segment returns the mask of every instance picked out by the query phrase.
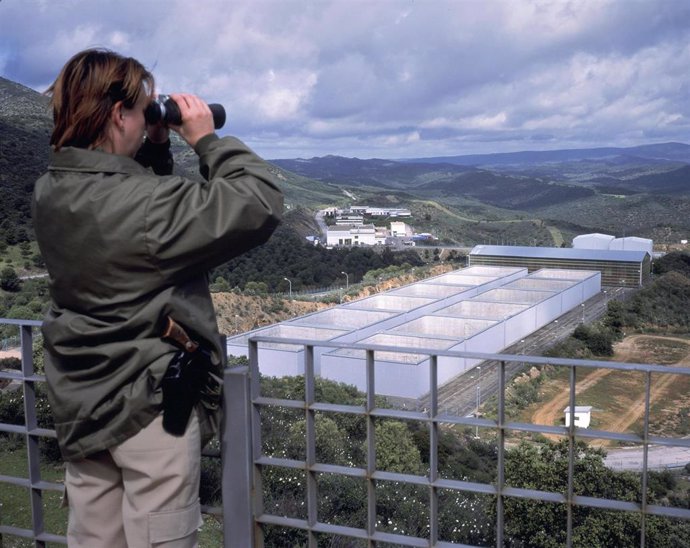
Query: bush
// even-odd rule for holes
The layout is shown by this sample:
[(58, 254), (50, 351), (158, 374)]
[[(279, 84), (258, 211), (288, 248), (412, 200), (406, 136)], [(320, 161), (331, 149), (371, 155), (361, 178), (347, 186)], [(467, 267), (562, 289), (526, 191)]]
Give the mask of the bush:
[(11, 292), (16, 292), (20, 291), (21, 287), (21, 281), (14, 269), (10, 267), (5, 267), (0, 273), (0, 288), (6, 291)]
[[(210, 505), (220, 505), (222, 497), (222, 464), (220, 458), (212, 457), (201, 457), (201, 464), (200, 490), (199, 494), (201, 504)], [(208, 444), (207, 449), (212, 450), (220, 450), (220, 444), (218, 438), (214, 437), (212, 441)]]
[(23, 402), (23, 396), (20, 389), (15, 389), (11, 390), (4, 390), (0, 392), (0, 422), (15, 425), (21, 425), (25, 424)]
[(575, 330), (573, 334), (574, 338), (583, 342), (588, 349), (595, 355), (602, 356), (613, 356), (613, 346), (614, 336), (610, 330), (601, 325), (588, 326), (581, 324)]

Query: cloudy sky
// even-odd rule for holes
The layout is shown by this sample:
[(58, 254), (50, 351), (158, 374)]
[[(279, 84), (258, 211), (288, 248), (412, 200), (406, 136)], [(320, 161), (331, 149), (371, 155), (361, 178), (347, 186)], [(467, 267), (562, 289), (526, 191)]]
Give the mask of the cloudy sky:
[(0, 0), (0, 75), (41, 91), (50, 84), (65, 61), (80, 49), (98, 45), (135, 57), (154, 72), (160, 92), (189, 91), (225, 105), (229, 119), (221, 133), (236, 134), (266, 158), (307, 158), (329, 154), (367, 158), (394, 158), (604, 146), (623, 146), (670, 141), (690, 142), (690, 0), (167, 0)]

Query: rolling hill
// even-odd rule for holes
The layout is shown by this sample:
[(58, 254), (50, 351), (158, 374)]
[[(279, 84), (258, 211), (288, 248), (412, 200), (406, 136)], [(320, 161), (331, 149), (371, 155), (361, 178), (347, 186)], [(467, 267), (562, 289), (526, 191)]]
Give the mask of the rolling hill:
[[(584, 231), (634, 235), (668, 241), (686, 238), (690, 228), (690, 144), (664, 143), (627, 148), (608, 148), (507, 153), (398, 160), (345, 158), (332, 155), (307, 159), (269, 159), (286, 197), (287, 208), (303, 212), (292, 216), (300, 233), (308, 233), (311, 213), (320, 207), (352, 203), (411, 208), (415, 229), (436, 233), (448, 243), (472, 244), (501, 241), (554, 245)], [(30, 201), (34, 180), (46, 169), (49, 153), (48, 141), (52, 123), (46, 96), (0, 77), (0, 243), (13, 244), (32, 239)], [(197, 157), (177, 136), (172, 137), (176, 173), (198, 179)]]

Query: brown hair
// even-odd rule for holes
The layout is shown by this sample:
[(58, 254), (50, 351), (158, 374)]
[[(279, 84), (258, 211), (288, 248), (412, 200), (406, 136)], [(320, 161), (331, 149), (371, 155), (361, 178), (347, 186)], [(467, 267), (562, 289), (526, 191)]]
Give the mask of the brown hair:
[(155, 84), (152, 74), (138, 61), (130, 57), (125, 57), (106, 49), (88, 49), (74, 55), (65, 65), (55, 81), (46, 92), (52, 99), (54, 127), (50, 142), (56, 151), (65, 146), (87, 148), (99, 144), (104, 138), (108, 120), (113, 106), (117, 102), (122, 100), (124, 107), (131, 108), (138, 102), (142, 92), (152, 96)]

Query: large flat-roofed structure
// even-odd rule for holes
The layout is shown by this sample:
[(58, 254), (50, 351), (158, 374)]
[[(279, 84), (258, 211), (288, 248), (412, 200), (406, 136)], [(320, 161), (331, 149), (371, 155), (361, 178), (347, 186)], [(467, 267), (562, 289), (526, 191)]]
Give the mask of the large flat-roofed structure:
[[(254, 335), (276, 337), (280, 339), (309, 339), (317, 342), (313, 354), (314, 372), (321, 377), (354, 385), (362, 391), (366, 388), (366, 353), (356, 348), (357, 343), (387, 346), (375, 352), (376, 394), (406, 398), (420, 398), (429, 392), (430, 358), (422, 349), (495, 353), (513, 344), (600, 292), (602, 276), (597, 272), (559, 270), (536, 272), (528, 276), (526, 268), (471, 266), (399, 288), (228, 339), (228, 355), (247, 355), (249, 338)], [(260, 373), (271, 376), (299, 375), (304, 372), (304, 349), (301, 345), (278, 341), (258, 343)], [(438, 384), (442, 385), (478, 364), (480, 360), (454, 356), (438, 356)], [(355, 347), (337, 349), (318, 346), (318, 340), (351, 344)]]
[(540, 269), (595, 270), (601, 272), (601, 284), (607, 286), (639, 287), (647, 281), (651, 274), (651, 256), (646, 251), (634, 250), (591, 249), (544, 247), (477, 245), (471, 251), (468, 257), (469, 265), (525, 267), (530, 273)]

